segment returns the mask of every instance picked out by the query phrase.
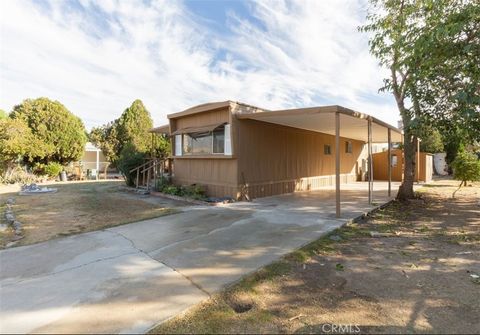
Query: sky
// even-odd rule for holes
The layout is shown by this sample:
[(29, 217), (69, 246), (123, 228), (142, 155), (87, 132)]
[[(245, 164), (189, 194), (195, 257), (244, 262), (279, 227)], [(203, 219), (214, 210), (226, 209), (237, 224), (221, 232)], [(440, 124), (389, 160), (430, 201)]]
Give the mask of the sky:
[(234, 100), (272, 110), (327, 105), (339, 105), (370, 114), (395, 125), (398, 115), (392, 95), (378, 92), (387, 73), (369, 53), (367, 36), (356, 29), (364, 22), (368, 4), (366, 0), (245, 1), (82, 0), (1, 0), (0, 8), (0, 108), (8, 112), (26, 98), (47, 97), (61, 102), (73, 113), (81, 118), (88, 129), (115, 120), (136, 98), (143, 101), (157, 126), (167, 123), (166, 115), (206, 102)]

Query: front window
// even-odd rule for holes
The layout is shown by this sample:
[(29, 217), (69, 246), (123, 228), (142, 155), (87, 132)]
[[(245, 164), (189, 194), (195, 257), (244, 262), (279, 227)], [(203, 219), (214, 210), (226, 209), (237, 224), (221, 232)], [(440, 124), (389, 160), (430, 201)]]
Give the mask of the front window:
[(352, 142), (350, 141), (346, 141), (345, 146), (345, 152), (347, 153), (351, 153), (353, 152), (352, 147)]
[(222, 154), (224, 153), (225, 137), (225, 127), (223, 126), (218, 128), (213, 131), (213, 153), (217, 153)]
[(398, 159), (397, 154), (396, 156), (395, 154), (391, 156), (391, 167), (396, 167), (398, 163)]
[(324, 154), (327, 155), (331, 155), (331, 146), (326, 144), (324, 146)]
[(224, 125), (219, 127), (218, 127), (212, 131), (197, 133), (191, 133), (183, 134), (183, 155), (197, 155), (220, 154), (225, 154), (225, 148), (226, 144), (225, 137), (226, 136), (225, 132), (230, 129)]

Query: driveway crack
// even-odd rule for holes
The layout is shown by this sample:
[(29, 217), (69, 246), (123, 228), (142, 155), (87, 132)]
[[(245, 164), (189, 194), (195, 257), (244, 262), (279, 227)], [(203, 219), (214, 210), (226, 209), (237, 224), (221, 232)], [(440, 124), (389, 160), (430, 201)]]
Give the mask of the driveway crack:
[[(136, 254), (139, 252), (137, 251), (133, 252), (130, 252), (117, 255), (97, 259), (80, 265), (67, 268), (62, 270), (49, 273), (42, 275), (33, 276), (28, 278), (18, 280), (13, 282), (7, 283), (1, 285), (2, 287), (6, 287), (10, 286), (24, 282), (37, 279), (40, 278), (44, 278), (52, 276), (69, 271), (75, 270), (92, 264), (121, 257)], [(9, 278), (7, 278), (3, 280), (7, 280)]]
[(134, 249), (143, 254), (152, 260), (161, 264), (169, 268), (180, 275), (188, 281), (195, 287), (204, 293), (208, 296), (211, 297), (210, 293), (203, 288), (202, 286), (195, 282), (188, 276), (182, 273), (182, 272), (175, 268), (169, 265), (164, 261), (160, 261), (154, 258), (147, 252), (137, 247), (133, 241), (133, 240), (118, 232), (107, 230), (111, 233), (124, 238), (125, 240), (129, 241)]

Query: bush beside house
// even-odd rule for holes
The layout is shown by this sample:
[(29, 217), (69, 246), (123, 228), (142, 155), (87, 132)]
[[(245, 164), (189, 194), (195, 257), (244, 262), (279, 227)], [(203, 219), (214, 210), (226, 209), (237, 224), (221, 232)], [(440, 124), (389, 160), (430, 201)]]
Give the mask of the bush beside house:
[(455, 159), (452, 164), (453, 171), (455, 180), (461, 180), (461, 182), (457, 190), (456, 189), (452, 196), (455, 197), (456, 192), (463, 186), (467, 186), (468, 181), (472, 182), (476, 181), (480, 181), (480, 160), (477, 155), (471, 152), (466, 151), (462, 151), (457, 154)]

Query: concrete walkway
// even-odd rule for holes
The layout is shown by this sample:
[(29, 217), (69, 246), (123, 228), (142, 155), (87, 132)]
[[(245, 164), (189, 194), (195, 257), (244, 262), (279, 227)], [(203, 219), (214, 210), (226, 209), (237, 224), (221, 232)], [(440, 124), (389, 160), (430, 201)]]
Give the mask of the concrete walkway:
[[(56, 333), (142, 333), (161, 322), (204, 300), (227, 284), (260, 267), (340, 226), (349, 220), (371, 209), (367, 202), (366, 183), (343, 186), (343, 219), (335, 219), (334, 191), (330, 189), (259, 199), (251, 203), (238, 203), (223, 207), (188, 207), (181, 213), (104, 230), (57, 239), (34, 245), (0, 251), (0, 333), (46, 332)], [(379, 204), (387, 201), (385, 183), (376, 183), (375, 201)]]

